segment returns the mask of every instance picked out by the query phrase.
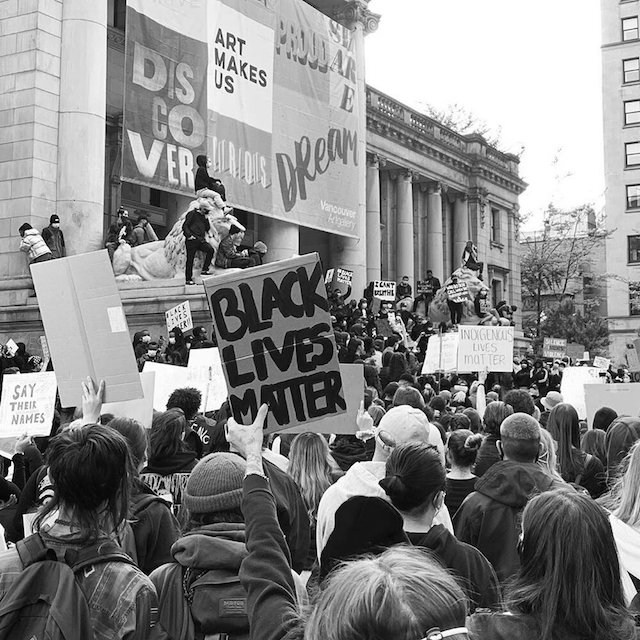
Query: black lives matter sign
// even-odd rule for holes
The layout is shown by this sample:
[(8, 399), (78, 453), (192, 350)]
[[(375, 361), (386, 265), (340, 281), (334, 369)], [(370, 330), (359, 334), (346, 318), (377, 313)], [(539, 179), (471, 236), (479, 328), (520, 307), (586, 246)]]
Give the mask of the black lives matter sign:
[(227, 384), (232, 414), (238, 422), (246, 424), (254, 419), (261, 404), (266, 402), (270, 408), (268, 432), (280, 430), (322, 418), (346, 412), (346, 405), (321, 264), (316, 253), (207, 279), (204, 284), (214, 323)]

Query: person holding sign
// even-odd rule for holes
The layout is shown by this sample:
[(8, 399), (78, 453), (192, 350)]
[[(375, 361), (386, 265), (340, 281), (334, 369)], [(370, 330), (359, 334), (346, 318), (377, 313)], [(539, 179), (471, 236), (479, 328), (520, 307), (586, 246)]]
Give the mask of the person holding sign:
[(466, 283), (459, 283), (456, 275), (452, 275), (450, 284), (446, 288), (447, 304), (449, 308), (451, 317), (451, 322), (454, 327), (458, 325), (462, 320), (463, 306), (463, 301), (468, 298), (468, 289), (465, 295), (464, 289), (467, 289)]

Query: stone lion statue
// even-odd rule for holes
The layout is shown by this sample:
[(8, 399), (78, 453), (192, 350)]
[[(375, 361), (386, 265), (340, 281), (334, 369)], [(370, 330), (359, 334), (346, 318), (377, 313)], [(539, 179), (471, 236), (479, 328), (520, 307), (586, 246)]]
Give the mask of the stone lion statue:
[[(486, 284), (478, 278), (478, 271), (465, 267), (461, 267), (455, 271), (453, 275), (457, 276), (458, 282), (462, 282), (466, 283), (469, 290), (470, 300), (463, 302), (462, 324), (471, 325), (476, 325), (480, 324), (480, 318), (476, 315), (474, 307), (474, 301), (478, 292), (482, 289), (489, 290)], [(449, 277), (438, 291), (431, 302), (428, 315), (430, 321), (436, 326), (442, 322), (450, 322), (450, 312), (447, 304), (446, 287), (453, 281)]]
[[(183, 278), (186, 259), (185, 239), (182, 228), (186, 216), (191, 210), (200, 207), (202, 200), (193, 200), (186, 211), (178, 219), (165, 239), (133, 247), (125, 243), (119, 245), (114, 254), (113, 261), (113, 267), (116, 279), (120, 281), (153, 280), (179, 278)], [(207, 216), (211, 223), (211, 231), (206, 239), (216, 252), (221, 241), (228, 233), (229, 229), (235, 218), (230, 215), (222, 216), (214, 207), (210, 207)], [(197, 252), (194, 263), (194, 273), (200, 272), (203, 265), (203, 253)]]

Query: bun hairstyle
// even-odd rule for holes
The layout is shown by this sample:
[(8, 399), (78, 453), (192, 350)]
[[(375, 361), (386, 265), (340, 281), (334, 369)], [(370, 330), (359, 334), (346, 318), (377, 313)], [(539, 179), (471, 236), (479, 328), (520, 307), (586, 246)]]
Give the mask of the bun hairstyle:
[(453, 463), (459, 466), (466, 467), (470, 467), (475, 463), (478, 451), (483, 441), (483, 436), (480, 434), (475, 434), (471, 431), (466, 429), (459, 429), (450, 433), (447, 443), (448, 451)]
[(433, 496), (445, 488), (445, 471), (436, 448), (425, 443), (409, 442), (396, 447), (392, 452), (386, 463), (386, 476), (379, 483), (395, 507), (400, 511), (410, 511), (433, 499)]

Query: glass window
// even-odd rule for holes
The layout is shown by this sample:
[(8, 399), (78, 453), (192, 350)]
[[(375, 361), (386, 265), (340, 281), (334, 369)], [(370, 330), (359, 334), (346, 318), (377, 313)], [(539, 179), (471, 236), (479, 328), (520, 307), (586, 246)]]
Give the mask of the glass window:
[(500, 209), (491, 208), (491, 240), (496, 243), (501, 243)]
[(630, 315), (635, 316), (640, 314), (640, 282), (629, 282), (629, 293)]
[(626, 166), (631, 166), (640, 165), (640, 142), (632, 142), (630, 143), (625, 143)]
[(631, 17), (627, 18), (622, 18), (622, 37), (623, 41), (633, 40), (639, 38), (638, 17)]
[(628, 83), (640, 81), (640, 58), (633, 58), (629, 59), (623, 60), (623, 82)]
[(640, 235), (627, 236), (628, 242), (628, 263), (640, 263)]
[(627, 209), (640, 208), (640, 185), (626, 185), (626, 193)]
[(632, 100), (624, 102), (624, 111), (625, 125), (636, 124), (640, 123), (640, 100)]

